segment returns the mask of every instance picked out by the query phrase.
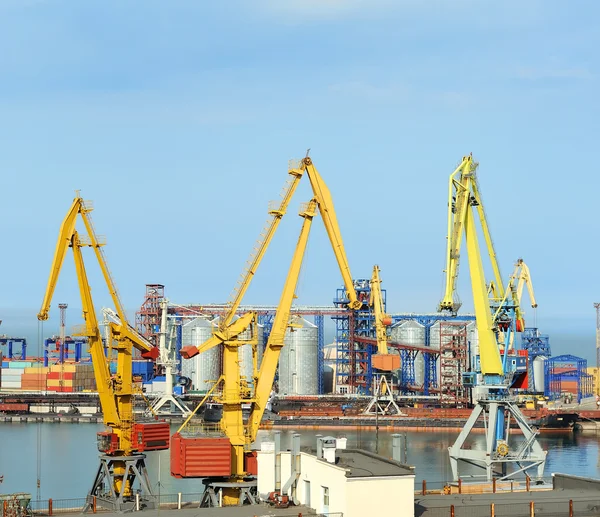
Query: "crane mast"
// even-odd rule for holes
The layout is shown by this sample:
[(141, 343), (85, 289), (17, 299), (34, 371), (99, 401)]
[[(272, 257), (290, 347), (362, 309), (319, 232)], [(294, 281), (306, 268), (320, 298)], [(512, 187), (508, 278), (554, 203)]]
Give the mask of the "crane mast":
[[(483, 392), (478, 400), (472, 413), (456, 441), (449, 449), (450, 461), (454, 477), (457, 481), (459, 477), (458, 465), (464, 463), (482, 467), (488, 480), (498, 476), (503, 480), (535, 468), (539, 478), (543, 473), (546, 453), (542, 450), (536, 439), (536, 434), (529, 425), (517, 406), (513, 404), (509, 392), (513, 373), (508, 366), (509, 345), (512, 341), (516, 316), (519, 310), (518, 289), (512, 279), (504, 286), (479, 190), (476, 173), (478, 165), (470, 155), (463, 158), (459, 166), (451, 174), (449, 180), (445, 294), (437, 309), (455, 314), (460, 306), (456, 292), (456, 280), (458, 276), (460, 253), (463, 237), (466, 242), (470, 276), (478, 334), (480, 366), (484, 384), (477, 384), (475, 372), (463, 373), (463, 384), (467, 387), (475, 386)], [(463, 449), (464, 444), (481, 415), (486, 422), (486, 451)], [(481, 249), (478, 237), (477, 221), (479, 222), (485, 243), (485, 249), (493, 270), (493, 282), (486, 283)], [(515, 420), (525, 437), (525, 443), (519, 447), (512, 447), (510, 440), (510, 418)], [(512, 471), (508, 471), (509, 464), (515, 466)]]
[[(143, 451), (168, 449), (169, 429), (165, 422), (143, 423), (134, 421), (133, 406), (134, 388), (132, 380), (132, 352), (134, 348), (140, 351), (143, 357), (155, 359), (157, 350), (136, 332), (127, 321), (101, 247), (105, 244), (95, 233), (90, 215), (92, 208), (90, 203), (83, 201), (78, 192), (61, 226), (49, 278), (38, 318), (41, 322), (48, 319), (52, 299), (68, 248), (72, 248), (82, 307), (84, 325), (74, 334), (87, 337), (88, 344), (105, 425), (109, 430), (98, 434), (98, 448), (101, 453), (100, 464), (92, 489), (89, 493), (84, 511), (89, 510), (94, 499), (98, 505), (117, 511), (133, 509), (134, 501), (133, 485), (136, 481), (140, 484), (142, 502), (148, 506), (154, 506), (156, 502), (149, 484)], [(96, 314), (81, 247), (93, 247), (121, 323), (110, 321), (110, 342), (106, 345), (117, 349), (117, 371), (115, 375), (111, 375), (98, 320)], [(88, 235), (80, 235), (75, 228), (78, 214), (82, 219)], [(152, 441), (148, 441), (149, 434), (153, 436)]]

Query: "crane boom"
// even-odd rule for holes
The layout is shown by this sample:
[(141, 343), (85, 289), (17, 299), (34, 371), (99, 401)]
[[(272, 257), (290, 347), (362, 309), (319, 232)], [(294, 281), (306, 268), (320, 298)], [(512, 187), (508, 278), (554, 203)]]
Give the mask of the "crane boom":
[(299, 215), (304, 218), (300, 234), (284, 286), (277, 308), (271, 331), (263, 356), (256, 387), (253, 407), (249, 419), (250, 430), (249, 435), (251, 442), (255, 440), (259, 427), (273, 384), (281, 350), (284, 345), (284, 340), (290, 317), (290, 313), (296, 290), (309, 235), (317, 204), (314, 198), (302, 209)]
[(381, 288), (381, 280), (379, 274), (380, 271), (379, 266), (375, 265), (373, 269), (372, 277), (370, 283), (371, 288), (370, 301), (374, 312), (378, 354), (388, 354), (388, 343), (386, 327), (391, 323), (390, 317), (385, 313)]
[(301, 162), (309, 177), (313, 192), (316, 201), (338, 264), (349, 299), (349, 308), (353, 310), (357, 310), (361, 308), (363, 304), (358, 299), (342, 239), (341, 234), (330, 191), (312, 162), (311, 158), (306, 157)]
[(232, 321), (246, 291), (255, 275), (259, 265), (286, 210), (299, 181), (305, 172), (308, 176), (313, 193), (313, 198), (318, 207), (323, 219), (329, 239), (337, 261), (349, 299), (348, 307), (355, 311), (362, 307), (362, 302), (358, 298), (354, 285), (330, 191), (311, 160), (308, 156), (299, 161), (291, 161), (287, 171), (293, 178), (288, 188), (284, 190), (283, 200), (277, 210), (269, 212), (273, 215), (273, 220), (266, 230), (262, 233), (262, 237), (255, 249), (257, 253), (249, 260), (250, 264), (238, 286), (234, 291), (234, 299), (214, 335), (206, 341), (206, 345), (181, 347), (181, 356), (188, 359), (209, 348), (223, 342), (219, 337), (219, 333), (226, 334), (228, 339), (234, 338), (233, 329), (243, 329), (240, 324), (230, 327)]
[(456, 286), (463, 233), (466, 241), (470, 274), (479, 340), (479, 344), (482, 373), (500, 376), (504, 373), (496, 336), (494, 330), (495, 326), (490, 309), (490, 299), (486, 283), (476, 225), (477, 218), (482, 226), (488, 254), (493, 266), (495, 282), (495, 291), (500, 298), (504, 298), (504, 287), (477, 185), (476, 176), (477, 163), (472, 160), (472, 156), (466, 156), (450, 176), (449, 185), (448, 214), (448, 228), (446, 262), (446, 283), (445, 294), (437, 310), (455, 313), (460, 304), (456, 302)]
[(482, 204), (475, 172), (478, 164), (472, 161), (472, 155), (464, 158), (461, 163), (450, 176), (449, 182), (448, 205), (448, 216), (445, 289), (443, 298), (438, 307), (438, 311), (445, 311), (456, 313), (460, 305), (456, 295), (456, 283), (459, 269), (460, 253), (463, 237), (465, 233), (466, 218), (469, 213), (473, 216), (471, 208), (475, 208), (481, 225), (489, 258), (493, 269), (495, 282), (493, 284), (496, 296), (500, 298), (504, 297), (504, 287), (484, 208)]
[(291, 176), (283, 189), (279, 206), (270, 208), (268, 213), (272, 218), (263, 231), (251, 257), (248, 260), (248, 266), (231, 295), (231, 301), (227, 304), (228, 308), (227, 311), (219, 323), (219, 329), (223, 330), (231, 323), (248, 288), (285, 213), (296, 190), (304, 171), (290, 166), (287, 173)]

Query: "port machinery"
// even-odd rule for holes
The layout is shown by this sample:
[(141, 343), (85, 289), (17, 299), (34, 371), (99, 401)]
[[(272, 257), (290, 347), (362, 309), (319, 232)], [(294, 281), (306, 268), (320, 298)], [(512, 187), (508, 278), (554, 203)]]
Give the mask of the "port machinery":
[[(485, 391), (476, 402), (474, 409), (454, 444), (448, 449), (454, 480), (460, 479), (459, 465), (469, 464), (485, 469), (485, 476), (489, 481), (493, 478), (508, 479), (522, 473), (527, 475), (535, 469), (537, 479), (542, 478), (547, 454), (537, 441), (537, 433), (530, 425), (515, 403), (510, 391), (515, 373), (508, 360), (512, 341), (512, 333), (522, 331), (523, 322), (515, 274), (504, 286), (479, 190), (476, 173), (478, 165), (470, 156), (465, 156), (449, 178), (448, 225), (444, 296), (437, 310), (456, 314), (460, 306), (456, 291), (456, 283), (462, 242), (465, 237), (478, 335), (479, 354), (482, 383), (478, 381), (477, 371), (463, 373), (463, 383), (467, 386), (480, 387)], [(486, 442), (485, 450), (465, 447), (476, 422), (480, 417), (484, 418)], [(486, 250), (493, 272), (493, 280), (486, 284), (481, 250), (478, 239), (477, 221), (479, 221), (486, 245)], [(512, 442), (510, 435), (511, 418), (516, 422), (524, 436), (523, 442)]]
[[(125, 312), (102, 250), (105, 240), (96, 235), (90, 214), (92, 207), (91, 202), (82, 200), (78, 192), (61, 226), (43, 302), (37, 318), (42, 322), (48, 319), (52, 299), (68, 248), (72, 248), (81, 299), (84, 325), (80, 325), (72, 335), (85, 337), (88, 345), (106, 430), (96, 434), (100, 463), (91, 489), (87, 497), (83, 512), (99, 506), (117, 512), (130, 511), (138, 504), (146, 508), (155, 508), (157, 503), (152, 491), (147, 471), (144, 452), (148, 451), (168, 449), (170, 432), (168, 423), (156, 420), (146, 422), (134, 420), (133, 405), (135, 393), (132, 377), (132, 349), (138, 349), (144, 358), (157, 359), (158, 350), (147, 341), (128, 323)], [(117, 318), (109, 323), (108, 341), (105, 349), (82, 254), (82, 247), (92, 247), (116, 311)], [(82, 220), (87, 234), (79, 234), (75, 228), (79, 215)], [(109, 364), (115, 353), (117, 361), (117, 374), (111, 375)]]
[[(281, 204), (268, 212), (272, 218), (263, 232), (254, 253), (248, 261), (248, 266), (234, 290), (226, 310), (212, 336), (200, 346), (186, 346), (181, 349), (182, 356), (187, 359), (216, 346), (222, 347), (223, 355), (222, 375), (212, 389), (221, 388), (217, 400), (223, 404), (223, 415), (219, 426), (230, 444), (230, 450), (224, 453), (231, 461), (229, 474), (215, 478), (208, 472), (200, 470), (191, 475), (188, 469), (196, 463), (190, 458), (191, 447), (198, 443), (196, 438), (186, 438), (183, 433), (192, 414), (172, 438), (171, 461), (171, 473), (177, 477), (212, 477), (208, 480), (203, 505), (212, 506), (217, 502), (216, 492), (220, 492), (224, 507), (257, 502), (252, 490), (256, 483), (248, 476), (252, 473), (250, 446), (255, 440), (261, 420), (269, 400), (286, 331), (295, 327), (290, 313), (307, 244), (312, 221), (318, 210), (322, 218), (348, 294), (347, 309), (352, 310), (361, 309), (367, 301), (359, 301), (353, 282), (330, 192), (308, 155), (303, 160), (291, 163), (288, 171), (292, 179), (284, 188)], [(312, 188), (313, 197), (308, 203), (303, 205), (299, 214), (303, 219), (301, 231), (277, 308), (259, 369), (257, 363), (257, 313), (249, 312), (234, 319), (242, 299), (254, 276), (301, 178), (306, 172)], [(238, 356), (238, 347), (250, 344), (253, 348), (254, 377), (251, 383), (241, 378)], [(244, 406), (250, 407), (249, 416), (244, 420), (243, 411)], [(249, 331), (250, 337), (244, 339), (239, 336), (245, 331)]]

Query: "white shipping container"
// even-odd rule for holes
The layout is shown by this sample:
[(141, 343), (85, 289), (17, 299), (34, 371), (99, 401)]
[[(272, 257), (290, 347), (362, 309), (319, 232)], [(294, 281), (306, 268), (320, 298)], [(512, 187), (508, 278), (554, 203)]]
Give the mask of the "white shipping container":
[(11, 375), (15, 376), (17, 375), (21, 375), (25, 372), (24, 368), (2, 368), (2, 369), (1, 373), (4, 378), (4, 375)]
[(2, 388), (7, 389), (20, 389), (21, 387), (21, 381), (4, 381), (3, 379), (1, 386)]
[(155, 393), (165, 393), (166, 387), (166, 382), (164, 381), (154, 381), (152, 384), (152, 392)]

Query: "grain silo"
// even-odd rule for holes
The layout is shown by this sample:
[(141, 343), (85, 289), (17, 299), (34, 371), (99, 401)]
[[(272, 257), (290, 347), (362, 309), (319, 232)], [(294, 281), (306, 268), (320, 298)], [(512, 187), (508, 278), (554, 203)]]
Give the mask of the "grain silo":
[(533, 384), (533, 391), (537, 393), (545, 393), (545, 364), (548, 358), (542, 355), (533, 358), (533, 365), (532, 369), (533, 375), (533, 383), (532, 383), (530, 379), (530, 385)]
[(391, 328), (390, 337), (392, 342), (404, 345), (423, 347), (425, 346), (425, 327), (413, 319), (412, 320), (404, 321)]
[[(246, 380), (249, 384), (253, 384), (253, 362), (252, 345), (247, 344), (239, 347), (238, 350), (238, 356), (241, 378)], [(257, 325), (258, 342), (256, 346), (257, 354), (257, 369), (260, 369), (264, 346), (264, 325)], [(250, 329), (247, 329), (238, 335), (238, 340), (243, 341), (251, 338), (251, 334)]]
[[(221, 347), (216, 346), (190, 359), (182, 359), (182, 375), (191, 379), (192, 385), (192, 390), (204, 393), (208, 391), (219, 378), (221, 370)], [(203, 318), (196, 318), (182, 325), (182, 345), (186, 346), (190, 345), (199, 346), (212, 336), (212, 332), (215, 324)]]
[(281, 350), (279, 362), (278, 392), (282, 395), (313, 395), (318, 394), (319, 378), (320, 373), (318, 367), (318, 327), (305, 319), (301, 319), (297, 322), (302, 326), (293, 330), (287, 329), (284, 340), (284, 346)]

